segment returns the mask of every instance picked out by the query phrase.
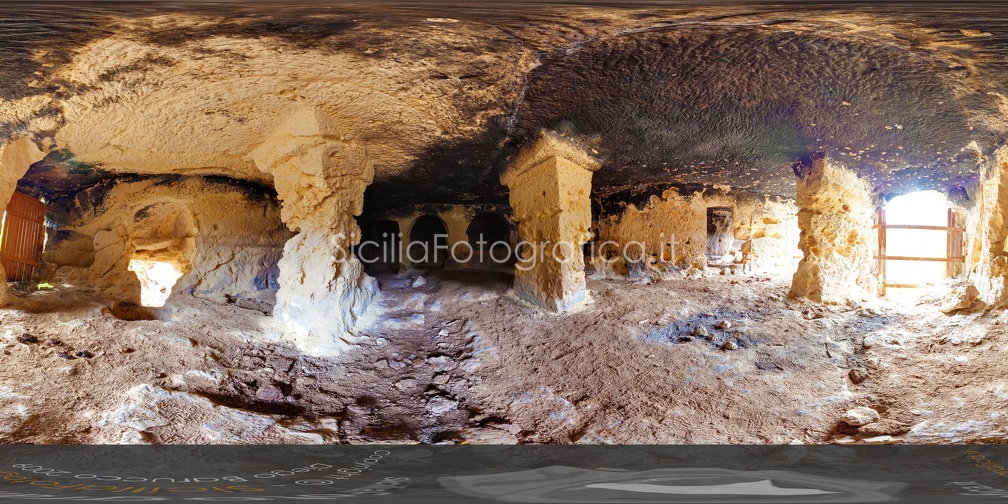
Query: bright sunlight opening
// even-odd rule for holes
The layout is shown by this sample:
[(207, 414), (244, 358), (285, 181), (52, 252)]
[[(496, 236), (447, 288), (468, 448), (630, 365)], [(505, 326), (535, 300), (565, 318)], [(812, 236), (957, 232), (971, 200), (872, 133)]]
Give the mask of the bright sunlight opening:
[[(940, 230), (903, 229), (893, 229), (888, 226), (901, 225), (915, 225), (944, 227), (948, 226), (948, 201), (944, 195), (936, 191), (924, 191), (903, 195), (892, 199), (885, 207), (886, 219), (886, 256), (947, 258), (947, 248), (948, 232)], [(886, 273), (887, 283), (913, 285), (924, 285), (942, 282), (946, 277), (946, 262), (890, 260), (886, 260)]]
[(135, 259), (130, 262), (130, 270), (136, 273), (141, 285), (141, 305), (147, 307), (163, 307), (169, 296), (173, 287), (183, 273), (174, 263), (168, 262)]

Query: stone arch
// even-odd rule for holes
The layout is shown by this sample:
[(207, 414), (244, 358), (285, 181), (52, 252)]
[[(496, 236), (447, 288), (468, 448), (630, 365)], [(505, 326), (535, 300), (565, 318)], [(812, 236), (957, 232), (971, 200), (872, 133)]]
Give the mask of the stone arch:
[(408, 258), (413, 266), (426, 269), (443, 268), (447, 260), (447, 227), (443, 220), (434, 215), (423, 215), (415, 219), (410, 229), (407, 251)]
[(473, 217), (466, 231), (469, 244), (474, 252), (474, 256), (481, 262), (496, 262), (507, 263), (512, 262), (512, 227), (510, 222), (499, 214), (491, 212), (483, 212)]
[(196, 228), (192, 214), (187, 206), (177, 201), (159, 201), (144, 206), (136, 210), (133, 215), (129, 233), (129, 270), (135, 273), (141, 285), (141, 304), (145, 306), (162, 306), (167, 299), (178, 279), (192, 270), (192, 262), (195, 246)]

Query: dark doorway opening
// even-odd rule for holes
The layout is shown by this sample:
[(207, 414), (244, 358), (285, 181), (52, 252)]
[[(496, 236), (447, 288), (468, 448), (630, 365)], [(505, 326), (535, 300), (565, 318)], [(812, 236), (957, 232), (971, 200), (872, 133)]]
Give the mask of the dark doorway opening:
[(511, 248), (511, 225), (503, 216), (489, 212), (485, 212), (474, 216), (467, 229), (468, 242), (472, 248), (475, 260), (482, 264), (509, 264), (513, 262), (513, 256)]
[(369, 273), (398, 272), (401, 264), (400, 242), (401, 242), (398, 222), (388, 220), (377, 220), (359, 222), (361, 230), (361, 242), (355, 246), (355, 255), (364, 265), (365, 271)]
[(414, 267), (431, 269), (444, 267), (447, 259), (447, 231), (446, 227), (441, 219), (432, 215), (425, 215), (416, 219), (411, 228), (409, 236), (410, 241), (407, 251), (407, 258)]
[(733, 210), (731, 207), (707, 207), (707, 254), (713, 258), (718, 259), (729, 253), (734, 241)]

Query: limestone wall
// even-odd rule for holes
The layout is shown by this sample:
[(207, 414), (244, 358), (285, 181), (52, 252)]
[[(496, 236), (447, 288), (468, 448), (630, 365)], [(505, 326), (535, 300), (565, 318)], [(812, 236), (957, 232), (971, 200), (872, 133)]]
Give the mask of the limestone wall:
[(981, 299), (988, 303), (1003, 303), (1008, 296), (1008, 230), (1005, 217), (1008, 210), (1008, 147), (1003, 147), (996, 151), (986, 168), (976, 194), (974, 207), (968, 212), (966, 243), (966, 269), (968, 277), (979, 290)]
[(838, 303), (874, 296), (880, 292), (876, 275), (874, 254), (878, 247), (877, 234), (873, 228), (876, 205), (868, 183), (834, 160), (827, 158), (820, 158), (796, 169), (798, 217), (801, 232), (799, 244), (803, 257), (793, 278), (790, 296), (819, 302)]
[(44, 258), (52, 281), (72, 283), (100, 290), (116, 301), (139, 302), (140, 282), (128, 266), (133, 258), (148, 258), (175, 262), (188, 272), (175, 284), (172, 296), (190, 294), (222, 301), (240, 299), (268, 301), (278, 287), (278, 264), (284, 243), (292, 235), (280, 221), (279, 202), (274, 198), (199, 177), (176, 180), (159, 178), (119, 183), (109, 188), (100, 186), (70, 198), (53, 201), (52, 206), (67, 212), (59, 229), (52, 231)]
[(658, 195), (653, 196), (641, 207), (626, 203), (621, 212), (598, 216), (595, 225), (596, 237), (592, 242), (593, 264), (611, 273), (625, 274), (636, 265), (630, 264), (643, 257), (649, 262), (644, 266), (656, 272), (663, 272), (673, 276), (704, 269), (707, 264), (708, 234), (707, 224), (709, 207), (723, 207), (732, 208), (734, 241), (729, 252), (735, 256), (728, 271), (750, 271), (779, 266), (792, 268), (799, 254), (798, 241), (797, 207), (792, 200), (766, 197), (744, 192), (708, 188), (683, 195), (673, 187)]

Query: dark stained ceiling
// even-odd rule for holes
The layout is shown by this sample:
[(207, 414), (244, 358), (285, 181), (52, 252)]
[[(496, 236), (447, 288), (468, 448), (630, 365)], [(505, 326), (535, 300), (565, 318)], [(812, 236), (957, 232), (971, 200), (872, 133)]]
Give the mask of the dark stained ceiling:
[[(423, 60), (431, 67), (422, 77), (410, 76), (417, 104), (433, 93), (452, 104), (439, 123), (441, 137), (400, 139), (402, 156), (382, 160), (367, 194), (367, 205), (403, 205), (417, 203), (507, 201), (497, 175), (522, 145), (542, 129), (557, 131), (597, 150), (604, 166), (595, 175), (594, 192), (601, 197), (651, 185), (721, 184), (762, 194), (794, 196), (793, 164), (819, 152), (833, 155), (869, 179), (883, 195), (927, 188), (960, 193), (977, 181), (981, 160), (1004, 142), (1008, 127), (1008, 6), (998, 3), (817, 4), (783, 3), (688, 4), (663, 2), (610, 5), (591, 3), (485, 5), (457, 4), (316, 4), (66, 3), (0, 4), (0, 101), (0, 106), (44, 94), (52, 101), (0, 124), (0, 135), (30, 132), (43, 142), (55, 133), (31, 125), (43, 115), (58, 129), (64, 124), (64, 100), (90, 90), (59, 79), (59, 69), (73, 62), (81, 48), (118, 32), (122, 20), (171, 13), (204, 16), (206, 24), (129, 32), (151, 46), (170, 47), (216, 37), (258, 40), (324, 55), (360, 54), (377, 69)], [(54, 193), (74, 192), (106, 176), (130, 174), (113, 163), (84, 163), (57, 142), (54, 153), (37, 165), (23, 185)], [(243, 178), (247, 175), (222, 167), (218, 172), (207, 174)], [(153, 57), (146, 65), (170, 67), (174, 62)], [(448, 32), (428, 31), (429, 23), (441, 23)], [(382, 142), (399, 142), (392, 133), (376, 136)]]

